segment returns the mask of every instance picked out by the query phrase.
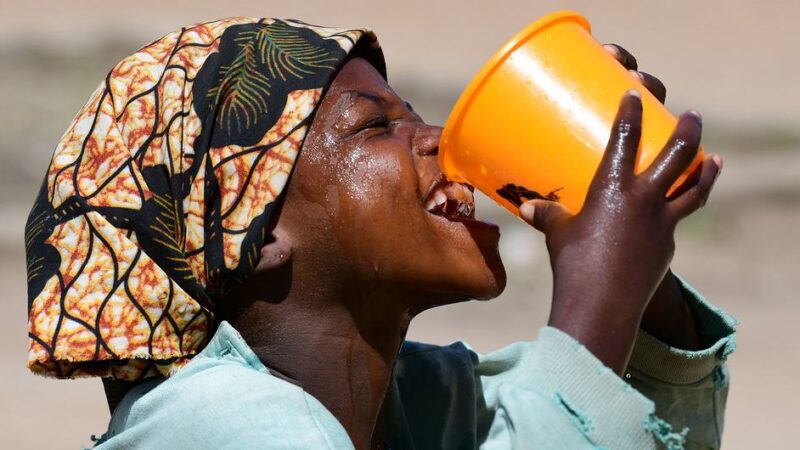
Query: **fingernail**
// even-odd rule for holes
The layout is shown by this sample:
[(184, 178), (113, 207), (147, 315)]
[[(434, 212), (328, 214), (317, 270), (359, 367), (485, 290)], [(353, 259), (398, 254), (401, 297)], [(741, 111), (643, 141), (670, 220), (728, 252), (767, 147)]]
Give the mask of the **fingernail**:
[(718, 167), (718, 171), (717, 172), (716, 177), (718, 177), (722, 170), (723, 166), (723, 162), (722, 158), (718, 155), (717, 154), (713, 154), (711, 158), (717, 166)]
[(636, 89), (631, 89), (626, 92), (626, 95), (636, 97), (641, 99), (641, 93)]
[(529, 202), (525, 202), (519, 207), (520, 217), (527, 221), (532, 221), (534, 216), (535, 210), (535, 206)]
[(616, 56), (620, 56), (620, 55), (619, 51), (615, 45), (611, 44), (604, 44), (603, 47), (610, 53), (611, 53)]
[(702, 122), (702, 116), (698, 111), (691, 109), (693, 110), (688, 110), (686, 113), (687, 115), (692, 116), (699, 122)]
[(628, 70), (629, 73), (636, 78), (641, 82), (645, 81), (644, 80), (644, 77), (639, 71), (633, 70)]

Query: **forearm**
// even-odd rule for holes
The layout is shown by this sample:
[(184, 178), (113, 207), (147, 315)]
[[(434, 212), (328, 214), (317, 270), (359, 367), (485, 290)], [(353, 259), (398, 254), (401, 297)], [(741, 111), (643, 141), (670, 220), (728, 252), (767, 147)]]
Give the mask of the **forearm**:
[(643, 313), (639, 305), (646, 302), (632, 297), (638, 295), (646, 299), (650, 293), (636, 293), (637, 289), (622, 289), (619, 281), (609, 283), (608, 289), (598, 285), (582, 287), (581, 280), (566, 279), (562, 276), (556, 276), (554, 282), (553, 301), (548, 325), (557, 328), (575, 339), (582, 344), (604, 364), (618, 374), (622, 374), (628, 363), (639, 329)]
[(604, 295), (608, 298), (597, 299), (603, 294), (601, 289), (571, 289), (559, 288), (559, 282), (555, 282), (553, 304), (548, 325), (560, 329), (580, 342), (607, 366), (620, 375), (625, 370), (637, 335), (640, 329), (669, 346), (687, 350), (698, 350), (701, 345), (695, 320), (673, 273), (669, 270), (648, 303), (643, 315), (634, 305), (639, 303), (627, 297), (648, 294), (632, 292)]

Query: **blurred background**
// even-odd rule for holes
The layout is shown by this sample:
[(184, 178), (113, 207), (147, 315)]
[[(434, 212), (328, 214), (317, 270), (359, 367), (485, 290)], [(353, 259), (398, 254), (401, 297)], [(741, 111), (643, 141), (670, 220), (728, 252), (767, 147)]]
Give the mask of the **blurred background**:
[[(229, 16), (298, 18), (311, 23), (350, 27), (369, 26), (377, 32), (387, 58), (390, 83), (431, 123), (443, 123), (457, 96), (488, 56), (515, 32), (534, 19), (556, 9), (575, 9), (588, 16), (598, 41), (619, 43), (637, 56), (641, 69), (659, 76), (668, 87), (668, 108), (677, 113), (691, 106), (705, 114), (705, 149), (722, 154), (726, 166), (707, 207), (680, 226), (674, 268), (715, 303), (739, 318), (738, 349), (730, 360), (732, 379), (723, 445), (727, 449), (782, 449), (797, 446), (792, 430), (800, 420), (800, 394), (796, 377), (800, 363), (792, 332), (800, 315), (798, 284), (800, 277), (800, 121), (798, 1), (569, 1), (529, 0), (489, 2), (474, 0), (371, 2), (363, 1), (164, 1), (140, 0), (136, 2), (0, 0), (0, 233), (0, 285), (6, 298), (0, 301), (0, 437), (8, 448), (75, 448), (90, 444), (89, 435), (103, 433), (109, 416), (99, 380), (55, 381), (32, 376), (25, 368), (27, 346), (23, 224), (55, 145), (79, 108), (113, 64), (155, 38), (184, 25)], [(508, 291), (491, 303), (472, 303), (429, 311), (413, 322), (409, 338), (437, 343), (463, 339), (481, 351), (490, 351), (517, 340), (532, 339), (547, 319), (552, 278), (541, 236), (482, 197), (477, 213), (502, 225), (501, 249), (509, 272)]]

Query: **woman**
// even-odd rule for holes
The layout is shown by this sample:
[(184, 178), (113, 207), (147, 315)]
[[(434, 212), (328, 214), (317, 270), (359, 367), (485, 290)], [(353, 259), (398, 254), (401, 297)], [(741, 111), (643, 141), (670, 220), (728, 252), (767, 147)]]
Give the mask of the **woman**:
[[(691, 183), (667, 200), (666, 190), (696, 155), (701, 127), (697, 113), (684, 113), (659, 159), (644, 174), (632, 174), (641, 121), (640, 95), (632, 91), (623, 98), (608, 148), (583, 210), (573, 217), (557, 204), (538, 199), (521, 205), (521, 217), (546, 234), (554, 276), (551, 318), (536, 342), (519, 343), (483, 356), (458, 343), (444, 348), (403, 341), (411, 318), (428, 307), (498, 296), (505, 286), (505, 273), (497, 251), (498, 227), (475, 219), (471, 186), (449, 182), (441, 173), (436, 158), (440, 128), (428, 125), (388, 87), (381, 50), (370, 31), (322, 28), (295, 21), (235, 18), (192, 26), (167, 35), (120, 62), (108, 75), (60, 142), (26, 228), (29, 287), (30, 369), (56, 377), (104, 376), (113, 416), (97, 448), (655, 448), (660, 442), (671, 448), (718, 448), (728, 381), (724, 360), (733, 348), (733, 322), (669, 272), (675, 223), (703, 205), (722, 164), (718, 157), (707, 157)], [(663, 100), (664, 88), (655, 78), (637, 72), (634, 58), (616, 46), (607, 48)]]

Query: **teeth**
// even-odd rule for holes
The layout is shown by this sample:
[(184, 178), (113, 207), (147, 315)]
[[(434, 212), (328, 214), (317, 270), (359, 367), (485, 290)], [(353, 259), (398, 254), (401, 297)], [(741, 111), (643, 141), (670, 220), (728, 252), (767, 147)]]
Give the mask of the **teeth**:
[(426, 210), (435, 214), (449, 216), (474, 217), (474, 197), (472, 191), (465, 185), (458, 183), (451, 182), (440, 186), (430, 195), (424, 205)]
[(447, 194), (448, 198), (459, 201), (466, 201), (469, 190), (464, 185), (457, 183), (450, 183), (442, 187)]
[(439, 206), (444, 205), (448, 199), (446, 194), (441, 190), (437, 189), (430, 197), (425, 204), (425, 209), (429, 211), (434, 209)]
[(470, 204), (474, 204), (474, 199), (473, 192), (470, 190), (466, 188), (464, 188), (464, 192), (466, 197), (466, 201)]
[(447, 202), (448, 198), (447, 194), (441, 190), (436, 190), (433, 196), (433, 200), (435, 205), (441, 205)]

